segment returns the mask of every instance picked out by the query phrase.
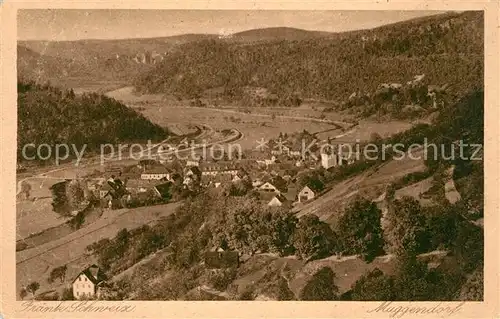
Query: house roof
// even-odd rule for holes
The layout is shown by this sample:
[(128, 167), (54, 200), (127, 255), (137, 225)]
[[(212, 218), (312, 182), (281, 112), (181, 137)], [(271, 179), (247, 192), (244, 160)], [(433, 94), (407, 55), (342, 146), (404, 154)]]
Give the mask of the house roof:
[(200, 175), (201, 173), (200, 169), (198, 167), (195, 166), (187, 168), (185, 172), (186, 172), (186, 173), (190, 171), (194, 174), (196, 175)]
[(214, 251), (216, 252), (205, 252), (205, 265), (210, 268), (228, 268), (234, 266), (238, 266), (239, 260), (239, 256), (238, 252), (234, 251), (224, 251), (220, 252)]
[(264, 186), (271, 186), (277, 189), (277, 187), (273, 185), (270, 181), (268, 181), (264, 183), (260, 186), (258, 187), (260, 188), (264, 188)]
[(144, 174), (169, 174), (170, 172), (171, 171), (164, 166), (156, 165), (158, 166), (151, 167), (146, 169), (143, 173)]
[(248, 159), (256, 160), (260, 160), (269, 159), (270, 157), (269, 153), (267, 152), (257, 150), (253, 150), (246, 153), (245, 154)]
[(201, 163), (199, 167), (201, 171), (218, 171), (231, 170), (235, 170), (238, 168), (233, 164), (235, 163), (225, 161), (224, 162), (208, 163)]
[(214, 176), (203, 176), (201, 180), (203, 181), (201, 182), (207, 184), (211, 182), (216, 183), (228, 182), (232, 181), (232, 176), (228, 175), (218, 175)]
[(92, 283), (97, 284), (105, 280), (106, 279), (104, 274), (97, 265), (93, 264), (92, 264), (79, 273), (73, 280), (72, 283), (74, 283), (78, 278), (81, 274), (84, 274)]
[(261, 201), (268, 202), (272, 200), (276, 195), (276, 193), (272, 192), (267, 192), (262, 190), (258, 190), (259, 198)]
[(284, 195), (280, 194), (276, 195), (272, 198), (275, 198), (281, 202), (282, 203), (286, 202), (288, 200)]
[(129, 189), (145, 187), (146, 188), (151, 187), (153, 186), (151, 182), (147, 180), (139, 179), (129, 179), (126, 184), (126, 188), (131, 188)]
[(312, 183), (309, 183), (307, 184), (303, 187), (302, 187), (300, 191), (304, 190), (306, 187), (310, 189), (311, 191), (315, 192), (315, 193), (320, 191), (320, 189)]
[(150, 159), (139, 160), (139, 165), (157, 165), (158, 163), (157, 161)]
[(64, 181), (58, 182), (52, 185), (49, 189), (52, 190), (60, 190), (65, 189), (66, 185), (70, 180), (66, 180)]

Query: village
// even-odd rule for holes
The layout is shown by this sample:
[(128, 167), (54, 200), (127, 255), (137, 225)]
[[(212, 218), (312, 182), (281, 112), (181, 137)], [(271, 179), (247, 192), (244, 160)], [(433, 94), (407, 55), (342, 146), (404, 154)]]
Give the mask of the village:
[[(70, 213), (75, 216), (91, 202), (98, 202), (100, 207), (111, 209), (131, 208), (169, 202), (185, 197), (185, 194), (195, 194), (203, 189), (233, 189), (233, 194), (253, 192), (264, 205), (279, 207), (290, 207), (308, 202), (316, 198), (322, 192), (325, 185), (311, 178), (299, 182), (298, 177), (317, 170), (328, 170), (338, 166), (353, 164), (357, 156), (350, 152), (342, 152), (340, 147), (329, 140), (322, 146), (307, 132), (302, 132), (293, 137), (283, 136), (270, 141), (259, 149), (244, 151), (239, 158), (218, 160), (211, 158), (204, 158), (196, 154), (187, 159), (177, 159), (170, 156), (168, 160), (162, 159), (149, 159), (139, 160), (135, 165), (121, 166), (114, 164), (106, 165), (103, 171), (96, 170), (92, 173), (74, 180), (67, 180), (52, 185), (51, 189), (54, 201), (69, 187), (76, 186), (80, 195)], [(307, 152), (302, 150), (309, 146)]]
[[(290, 19), (291, 10), (281, 19), (272, 19), (263, 12), (246, 14), (244, 20), (286, 21), (287, 26), (262, 27), (262, 22), (234, 31), (234, 21), (242, 20), (230, 10), (208, 17), (202, 27), (183, 28), (184, 21), (196, 21), (200, 10), (188, 12), (174, 35), (157, 25), (158, 37), (140, 22), (172, 23), (180, 13), (156, 12), (162, 19), (152, 19), (140, 10), (128, 13), (123, 22), (127, 26), (133, 18), (150, 36), (119, 31), (126, 39), (109, 34), (110, 24), (91, 39), (83, 23), (98, 17), (82, 11), (72, 29), (86, 31), (72, 40), (44, 40), (38, 34), (17, 39), (17, 146), (15, 231), (15, 276), (16, 295), (23, 302), (80, 300), (76, 304), (99, 307), (100, 301), (176, 300), (373, 301), (442, 301), (483, 300), (484, 244), (484, 40), (484, 14), (480, 12), (420, 13), (415, 17), (370, 11), (377, 24), (367, 27), (365, 14), (353, 13), (352, 19), (339, 12), (343, 24), (352, 24), (352, 31), (330, 30), (328, 26), (338, 17), (333, 9), (323, 13), (328, 19), (309, 12)], [(109, 10), (105, 22), (122, 19)], [(29, 28), (38, 18), (31, 18), (17, 29)], [(323, 26), (317, 30), (302, 29), (319, 21)], [(229, 31), (219, 32), (223, 24)]]

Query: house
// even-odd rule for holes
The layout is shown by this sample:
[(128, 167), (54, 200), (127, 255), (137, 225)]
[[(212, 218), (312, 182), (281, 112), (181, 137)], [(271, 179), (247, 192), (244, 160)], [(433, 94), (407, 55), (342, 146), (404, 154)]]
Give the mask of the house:
[(207, 268), (216, 269), (221, 269), (225, 268), (238, 267), (239, 263), (239, 256), (238, 252), (234, 251), (224, 251), (218, 250), (220, 251), (214, 251), (206, 252), (204, 258), (205, 264)]
[(195, 160), (191, 159), (188, 159), (186, 162), (186, 166), (189, 167), (194, 166), (198, 167), (200, 164), (200, 160), (194, 159)]
[(338, 159), (339, 163), (337, 164), (342, 165), (350, 165), (354, 163), (359, 157), (359, 154), (357, 153), (350, 153), (348, 154), (341, 154)]
[(253, 180), (252, 183), (252, 187), (255, 187), (253, 188), (261, 186), (264, 182), (259, 178), (257, 178)]
[(241, 169), (239, 169), (237, 173), (232, 177), (232, 182), (238, 182), (248, 178), (248, 174), (245, 170)]
[(425, 78), (425, 74), (420, 74), (422, 75), (415, 75), (414, 78), (406, 83), (408, 85), (415, 85), (421, 82)]
[(299, 203), (311, 200), (315, 198), (316, 194), (316, 192), (309, 186), (307, 185), (302, 188), (298, 195), (298, 201)]
[(199, 165), (200, 170), (202, 176), (210, 175), (211, 176), (215, 176), (219, 174), (235, 175), (238, 173), (238, 169), (234, 166), (232, 162), (219, 162), (215, 163), (203, 163)]
[(256, 162), (260, 165), (266, 166), (266, 167), (271, 165), (275, 163), (276, 163), (277, 159), (275, 155), (274, 155), (269, 158), (266, 158), (262, 160), (257, 160)]
[(197, 178), (199, 178), (203, 175), (202, 174), (200, 170), (197, 166), (192, 166), (194, 167), (187, 167), (184, 172), (184, 176), (186, 177), (189, 176), (193, 176)]
[(101, 284), (104, 283), (105, 278), (104, 274), (97, 265), (93, 264), (85, 269), (76, 276), (72, 283), (73, 295), (75, 299), (87, 298), (92, 297), (98, 294), (98, 289)]
[(170, 176), (171, 172), (167, 168), (163, 166), (158, 165), (150, 168), (145, 168), (144, 172), (141, 175), (141, 179), (146, 180), (170, 180)]
[(197, 166), (193, 166), (191, 167), (186, 167), (184, 171), (183, 185), (189, 188), (198, 183), (203, 182), (202, 179), (202, 175), (200, 170)]
[(131, 179), (126, 181), (125, 187), (128, 192), (132, 194), (144, 193), (151, 189), (152, 185), (150, 181), (148, 180), (143, 180)]
[(280, 192), (277, 187), (274, 186), (274, 185), (269, 182), (265, 182), (265, 183), (259, 186), (258, 189), (258, 190), (266, 192), (271, 192), (280, 193)]
[(271, 150), (271, 154), (274, 155), (279, 155), (286, 154), (288, 155), (290, 151), (290, 148), (283, 144), (287, 141), (281, 141), (276, 142), (272, 140), (270, 142), (269, 140), (268, 146)]
[(268, 202), (268, 206), (274, 207), (278, 207), (285, 206), (288, 204), (289, 204), (289, 200), (282, 194), (280, 193), (275, 196)]
[(142, 169), (144, 168), (153, 166), (158, 165), (158, 162), (156, 160), (148, 159), (143, 159), (142, 161), (141, 159), (137, 165), (137, 167)]
[(106, 182), (104, 182), (99, 188), (99, 198), (103, 198), (107, 196), (109, 194), (115, 190)]
[(336, 167), (338, 164), (338, 155), (335, 153), (330, 154), (324, 153), (322, 153), (321, 156), (321, 166), (326, 169), (328, 169), (332, 167)]
[(295, 146), (289, 151), (289, 155), (294, 158), (302, 158), (302, 146), (298, 147), (299, 146)]
[(201, 180), (203, 186), (213, 186), (217, 188), (224, 184), (227, 184), (232, 182), (232, 176), (230, 175), (222, 174), (224, 175), (208, 176), (202, 176)]

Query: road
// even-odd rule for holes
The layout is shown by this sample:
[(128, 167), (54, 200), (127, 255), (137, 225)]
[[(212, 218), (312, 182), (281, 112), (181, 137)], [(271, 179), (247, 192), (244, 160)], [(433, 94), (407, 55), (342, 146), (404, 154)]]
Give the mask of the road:
[[(220, 140), (203, 145), (193, 146), (182, 150), (174, 151), (167, 151), (159, 153), (158, 150), (161, 145), (168, 142), (169, 138), (151, 146), (142, 151), (122, 156), (122, 154), (118, 154), (110, 158), (106, 158), (106, 162), (115, 162), (139, 159), (147, 157), (151, 151), (153, 157), (155, 157), (154, 152), (156, 149), (156, 153), (165, 156), (177, 154), (181, 155), (188, 152), (205, 147), (209, 147), (215, 144), (223, 144), (236, 141), (242, 138), (243, 134), (237, 130), (233, 128), (233, 134), (230, 136)], [(16, 196), (22, 192), (22, 183), (34, 178), (51, 179), (56, 179), (60, 180), (64, 178), (47, 176), (49, 174), (62, 171), (68, 169), (73, 169), (77, 166), (75, 162), (71, 162), (69, 163), (61, 164), (56, 168), (49, 168), (37, 169), (32, 176), (26, 177), (17, 182), (17, 189)], [(101, 166), (101, 156), (95, 156), (90, 158), (84, 159), (77, 165), (82, 168), (96, 168)], [(214, 130), (210, 125), (202, 124), (201, 126), (205, 128), (196, 138), (205, 137), (214, 132)]]
[[(277, 118), (296, 120), (300, 120), (317, 122), (330, 124), (334, 125), (352, 127), (353, 123), (342, 121), (314, 118), (310, 117), (296, 116), (278, 115), (274, 115)], [(209, 109), (219, 112), (234, 114), (245, 116), (252, 115), (250, 116), (265, 117), (271, 118), (274, 116), (269, 114), (253, 113), (247, 113), (245, 112), (226, 109), (216, 108), (208, 108)], [(190, 106), (189, 109), (193, 109), (208, 110), (207, 107), (194, 107)], [(173, 108), (186, 108), (184, 107), (170, 107)]]

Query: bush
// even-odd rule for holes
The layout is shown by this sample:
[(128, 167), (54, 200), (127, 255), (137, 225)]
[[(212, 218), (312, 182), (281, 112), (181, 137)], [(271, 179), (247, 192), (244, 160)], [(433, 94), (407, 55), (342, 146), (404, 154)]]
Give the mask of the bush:
[(327, 267), (322, 267), (317, 273), (313, 275), (313, 277), (306, 285), (303, 289), (300, 295), (300, 299), (308, 301), (321, 301), (338, 300), (338, 287), (334, 284), (335, 275), (331, 268)]
[(237, 270), (234, 268), (227, 268), (229, 269), (214, 270), (209, 272), (207, 280), (207, 282), (209, 285), (217, 290), (222, 291), (226, 290), (226, 289), (231, 282), (236, 278)]

